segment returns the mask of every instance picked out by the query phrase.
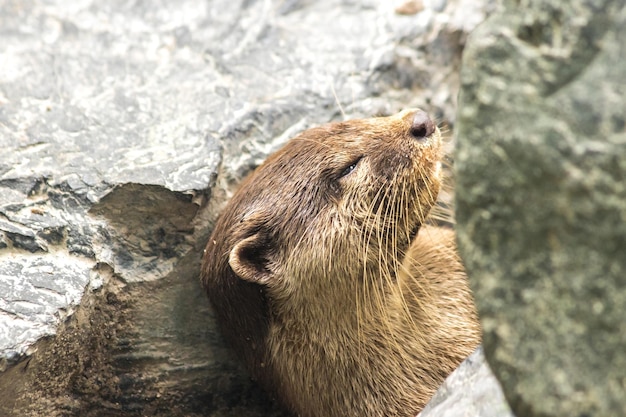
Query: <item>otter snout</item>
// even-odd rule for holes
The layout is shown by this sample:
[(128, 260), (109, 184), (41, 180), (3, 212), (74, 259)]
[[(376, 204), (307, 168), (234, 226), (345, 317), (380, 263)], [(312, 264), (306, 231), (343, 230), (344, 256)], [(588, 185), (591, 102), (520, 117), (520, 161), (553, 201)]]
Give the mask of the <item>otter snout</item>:
[(436, 126), (426, 111), (418, 110), (413, 114), (412, 123), (410, 129), (410, 133), (415, 139), (419, 140), (423, 140), (431, 136), (435, 131)]

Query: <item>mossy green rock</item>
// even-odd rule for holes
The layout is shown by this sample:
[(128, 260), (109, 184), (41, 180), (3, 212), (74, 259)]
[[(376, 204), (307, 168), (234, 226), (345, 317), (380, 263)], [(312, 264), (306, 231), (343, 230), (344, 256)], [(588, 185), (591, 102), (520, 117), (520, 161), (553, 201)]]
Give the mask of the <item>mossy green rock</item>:
[(626, 60), (626, 6), (623, 1), (508, 0), (499, 12), (472, 34), (464, 56), (457, 131), (458, 147), (456, 154), (458, 240), (477, 300), (484, 331), (484, 348), (489, 363), (502, 384), (507, 398), (517, 416), (626, 416)]

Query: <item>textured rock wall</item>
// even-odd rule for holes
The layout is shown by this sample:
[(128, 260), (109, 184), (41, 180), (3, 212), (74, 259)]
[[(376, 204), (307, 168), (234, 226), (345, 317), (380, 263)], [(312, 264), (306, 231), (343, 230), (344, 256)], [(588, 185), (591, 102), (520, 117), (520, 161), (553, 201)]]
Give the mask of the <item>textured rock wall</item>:
[(0, 325), (0, 415), (17, 416), (211, 416), (279, 415), (231, 359), (213, 325), (211, 312), (197, 282), (199, 257), (215, 214), (238, 181), (283, 142), (304, 128), (340, 118), (392, 113), (406, 107), (422, 107), (434, 113), (439, 121), (453, 127), (461, 50), (467, 34), (484, 18), (489, 1), (451, 0), (426, 1), (410, 15), (395, 13), (395, 4), (385, 1), (218, 0), (202, 2), (194, 0), (152, 2), (0, 0)]
[(626, 7), (623, 1), (569, 1), (533, 0), (504, 2), (504, 8), (473, 33), (464, 56), (457, 136), (457, 226), (460, 248), (474, 288), (484, 330), (484, 353), (503, 387), (508, 400), (517, 416), (626, 416), (626, 253)]
[(501, 386), (491, 371), (485, 359), (483, 350), (480, 346), (476, 351), (465, 360), (445, 381), (418, 417), (515, 417), (512, 413), (501, 390)]

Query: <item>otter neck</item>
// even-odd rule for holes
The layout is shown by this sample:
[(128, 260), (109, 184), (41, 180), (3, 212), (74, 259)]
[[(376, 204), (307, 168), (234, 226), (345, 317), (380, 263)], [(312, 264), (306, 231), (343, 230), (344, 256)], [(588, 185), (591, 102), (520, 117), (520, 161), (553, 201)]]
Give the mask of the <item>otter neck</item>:
[(311, 329), (316, 333), (318, 329), (323, 328), (329, 331), (328, 338), (336, 338), (332, 331), (341, 333), (345, 332), (355, 334), (355, 330), (366, 322), (379, 321), (385, 321), (392, 317), (403, 316), (407, 313), (396, 310), (404, 307), (397, 303), (398, 293), (402, 291), (402, 283), (396, 282), (396, 275), (401, 265), (394, 263), (384, 266), (379, 264), (377, 269), (367, 268), (359, 274), (345, 275), (338, 279), (337, 272), (330, 272), (329, 275), (319, 276), (314, 280), (317, 285), (312, 285), (305, 289), (300, 288), (289, 292), (289, 296), (275, 301), (274, 306), (280, 306), (280, 310), (273, 310), (274, 318), (283, 323), (289, 323), (290, 332), (298, 328), (305, 334), (311, 334)]

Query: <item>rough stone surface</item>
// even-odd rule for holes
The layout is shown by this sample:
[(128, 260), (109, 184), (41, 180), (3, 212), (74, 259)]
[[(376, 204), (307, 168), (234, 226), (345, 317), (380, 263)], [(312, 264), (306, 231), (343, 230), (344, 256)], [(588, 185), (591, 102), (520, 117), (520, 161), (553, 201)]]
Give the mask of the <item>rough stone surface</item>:
[(79, 258), (73, 259), (67, 254), (58, 254), (54, 264), (44, 255), (25, 255), (18, 253), (8, 253), (2, 259), (2, 269), (0, 273), (0, 308), (3, 317), (0, 323), (0, 333), (4, 342), (2, 347), (6, 359), (12, 359), (22, 353), (43, 335), (53, 334), (57, 324), (57, 318), (63, 318), (63, 310), (69, 305), (77, 304), (80, 300), (86, 285), (89, 281), (90, 263)]
[(485, 359), (481, 346), (450, 375), (418, 417), (514, 417), (502, 393), (499, 383), (491, 371)]
[(626, 255), (626, 82), (626, 7), (623, 1), (531, 1), (506, 1), (502, 12), (494, 15), (472, 35), (464, 56), (457, 134), (457, 217), (460, 246), (476, 296), (484, 330), (484, 352), (515, 413), (520, 416), (626, 416)]
[(241, 178), (290, 137), (305, 128), (340, 118), (392, 113), (406, 107), (422, 107), (435, 114), (439, 122), (454, 127), (460, 55), (467, 34), (484, 18), (491, 1), (449, 0), (423, 1), (424, 10), (404, 16), (394, 12), (395, 5), (385, 1), (246, 0), (131, 2), (0, 0), (0, 301), (0, 415), (17, 416), (247, 416), (280, 414), (236, 365), (216, 332), (208, 303), (197, 282), (200, 254), (217, 211)]

